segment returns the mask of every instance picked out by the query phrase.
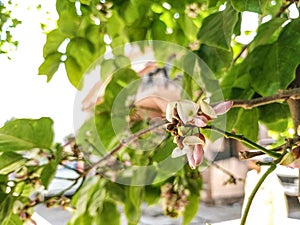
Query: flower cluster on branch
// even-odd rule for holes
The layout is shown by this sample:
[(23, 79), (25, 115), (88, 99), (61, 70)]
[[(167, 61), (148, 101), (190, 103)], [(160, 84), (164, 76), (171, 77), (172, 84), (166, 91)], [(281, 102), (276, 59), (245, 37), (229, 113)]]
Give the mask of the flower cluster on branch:
[(200, 100), (200, 104), (197, 104), (189, 100), (183, 100), (181, 101), (171, 102), (167, 105), (166, 114), (166, 118), (169, 122), (167, 126), (167, 130), (174, 136), (174, 142), (178, 146), (173, 150), (172, 155), (173, 158), (181, 156), (186, 155), (190, 168), (195, 169), (203, 160), (204, 156), (204, 152), (203, 147), (205, 144), (205, 139), (204, 135), (200, 133), (200, 128), (205, 127), (208, 123), (214, 119), (219, 115), (226, 113), (232, 106), (232, 101), (226, 101), (219, 104), (213, 107), (208, 104), (205, 100)]

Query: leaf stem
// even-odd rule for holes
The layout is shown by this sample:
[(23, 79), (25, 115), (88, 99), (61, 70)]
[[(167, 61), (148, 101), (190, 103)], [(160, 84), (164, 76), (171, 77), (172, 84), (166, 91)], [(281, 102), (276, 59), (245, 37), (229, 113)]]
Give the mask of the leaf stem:
[(240, 225), (244, 225), (246, 221), (250, 208), (250, 207), (255, 196), (257, 192), (261, 185), (270, 173), (271, 173), (276, 169), (276, 165), (274, 164), (268, 168), (268, 169), (262, 176), (257, 183), (250, 195), (248, 199), (247, 204), (243, 213), (241, 220)]
[(267, 154), (270, 156), (277, 158), (281, 156), (281, 154), (267, 149), (260, 145), (248, 139), (242, 135), (239, 135), (235, 134), (225, 131), (222, 130), (216, 127), (212, 126), (205, 126), (207, 127), (203, 127), (203, 129), (209, 129), (219, 133), (223, 135), (225, 136), (223, 137), (235, 139), (253, 147), (260, 150), (266, 154)]

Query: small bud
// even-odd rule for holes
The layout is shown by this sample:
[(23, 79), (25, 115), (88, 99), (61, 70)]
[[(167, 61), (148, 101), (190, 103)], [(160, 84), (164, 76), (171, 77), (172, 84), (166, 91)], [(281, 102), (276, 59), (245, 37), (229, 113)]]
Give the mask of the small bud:
[(285, 154), (280, 163), (280, 164), (285, 166), (289, 165), (295, 161), (296, 159), (296, 157), (295, 157), (293, 152), (287, 152), (289, 153)]

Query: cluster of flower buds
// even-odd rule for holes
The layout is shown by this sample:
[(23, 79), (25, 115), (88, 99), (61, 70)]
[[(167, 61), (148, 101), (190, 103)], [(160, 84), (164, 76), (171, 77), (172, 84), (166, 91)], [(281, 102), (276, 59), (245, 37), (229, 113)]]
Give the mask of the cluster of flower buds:
[(174, 185), (170, 183), (165, 183), (161, 188), (162, 205), (164, 210), (165, 214), (171, 217), (176, 217), (181, 213), (183, 212), (185, 208), (188, 203), (189, 190), (185, 189), (183, 185)]
[[(191, 168), (194, 169), (203, 161), (204, 156), (204, 152), (203, 147), (205, 143), (205, 138), (200, 132), (199, 128), (205, 127), (209, 122), (217, 117), (217, 116), (225, 113), (232, 107), (233, 103), (232, 101), (227, 101), (220, 103), (213, 107), (208, 104), (205, 100), (201, 100), (199, 105), (193, 102), (188, 100), (181, 100), (183, 101), (169, 102), (166, 109), (166, 119), (170, 122), (167, 126), (167, 130), (174, 136), (174, 142), (178, 146), (173, 150), (172, 155), (173, 158), (185, 155), (187, 156), (188, 162)], [(198, 133), (194, 132), (193, 128), (198, 128)]]

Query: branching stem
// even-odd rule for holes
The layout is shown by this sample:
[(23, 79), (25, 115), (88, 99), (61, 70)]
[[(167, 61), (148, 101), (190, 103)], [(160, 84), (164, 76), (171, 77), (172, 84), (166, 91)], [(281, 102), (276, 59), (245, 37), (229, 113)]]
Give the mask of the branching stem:
[(268, 168), (268, 169), (262, 176), (259, 180), (255, 187), (251, 193), (249, 197), (244, 211), (241, 220), (240, 225), (245, 225), (246, 220), (250, 209), (250, 207), (255, 196), (257, 192), (261, 185), (270, 173), (271, 173), (276, 169), (276, 165), (274, 164)]
[(166, 124), (166, 121), (162, 120), (161, 122), (149, 127), (138, 132), (125, 139), (121, 140), (119, 144), (112, 149), (112, 150), (108, 152), (100, 159), (96, 162), (91, 165), (87, 168), (85, 169), (85, 173), (87, 173), (92, 169), (96, 167), (103, 162), (108, 159), (116, 153), (125, 146), (129, 144), (133, 141), (137, 139), (145, 134), (162, 126)]
[(203, 127), (203, 129), (209, 129), (219, 133), (223, 135), (225, 136), (223, 137), (235, 139), (244, 143), (255, 148), (260, 150), (266, 154), (267, 154), (270, 156), (277, 158), (281, 156), (281, 154), (267, 149), (260, 145), (248, 139), (242, 135), (239, 135), (235, 134), (225, 131), (222, 130), (216, 127), (212, 126), (205, 126), (207, 127)]

